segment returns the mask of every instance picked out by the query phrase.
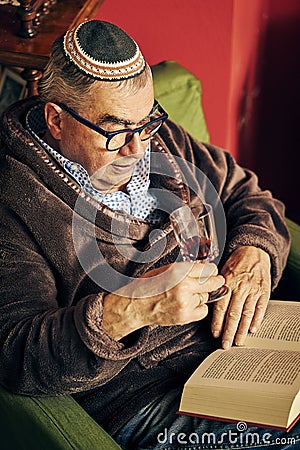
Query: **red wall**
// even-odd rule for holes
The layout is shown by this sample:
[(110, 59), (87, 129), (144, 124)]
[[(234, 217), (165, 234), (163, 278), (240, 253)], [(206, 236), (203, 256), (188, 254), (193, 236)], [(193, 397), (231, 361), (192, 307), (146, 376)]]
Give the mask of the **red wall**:
[(203, 90), (203, 106), (212, 143), (230, 150), (240, 163), (254, 170), (259, 174), (262, 187), (271, 189), (275, 195), (286, 203), (288, 216), (300, 221), (298, 194), (300, 186), (298, 168), (300, 113), (300, 0), (153, 0), (149, 3), (138, 0), (105, 0), (95, 17), (116, 23), (134, 37), (141, 47), (149, 63), (154, 64), (166, 59), (175, 59), (201, 79)]
[(269, 0), (253, 0), (249, 1), (237, 0), (233, 2), (231, 38), (230, 75), (229, 95), (228, 104), (228, 126), (226, 144), (226, 149), (232, 149), (237, 159), (240, 159), (242, 148), (248, 147), (242, 151), (247, 154), (247, 167), (251, 166), (253, 162), (251, 158), (252, 154), (251, 150), (255, 145), (254, 139), (256, 124), (256, 110), (259, 99), (261, 86), (260, 87), (261, 56), (264, 46), (265, 37), (269, 11)]
[[(261, 146), (265, 146), (266, 150), (263, 155), (262, 167), (267, 173), (265, 179), (267, 184), (273, 185), (276, 177), (276, 190), (287, 205), (287, 212), (300, 224), (300, 178), (299, 174), (300, 160), (299, 156), (300, 148), (300, 136), (299, 132), (300, 126), (300, 2), (296, 0), (290, 0), (282, 4), (278, 0), (272, 3), (272, 18), (268, 32), (267, 40), (268, 56), (266, 60), (266, 74), (261, 82), (264, 89), (264, 95), (262, 99), (261, 118), (261, 127), (258, 134), (261, 139)], [(274, 166), (272, 171), (266, 171), (270, 160)]]
[[(300, 203), (298, 198), (300, 191), (299, 162), (300, 140), (299, 136), (300, 116), (300, 4), (299, 0), (255, 0), (251, 1), (258, 4), (260, 12), (256, 21), (259, 32), (259, 38), (256, 42), (256, 46), (252, 45), (253, 57), (244, 76), (244, 91), (237, 89), (234, 98), (236, 115), (231, 117), (233, 128), (237, 117), (239, 124), (242, 120), (242, 126), (237, 127), (235, 133), (236, 147), (238, 151), (238, 159), (240, 163), (253, 169), (259, 176), (262, 187), (270, 189), (276, 197), (280, 199), (286, 204), (288, 216), (300, 223)], [(244, 49), (240, 48), (237, 53), (241, 54)], [(242, 0), (235, 1), (241, 6)], [(242, 28), (237, 36), (242, 34)], [(244, 23), (240, 21), (241, 28)], [(245, 13), (243, 17), (245, 22)]]
[(153, 0), (146, 2), (139, 0), (105, 0), (96, 17), (113, 22), (126, 30), (139, 44), (149, 64), (155, 64), (166, 59), (173, 59), (180, 63), (201, 79), (203, 90), (203, 105), (212, 142), (225, 147), (228, 122), (227, 112), (231, 45), (230, 41), (232, 18), (232, 0)]

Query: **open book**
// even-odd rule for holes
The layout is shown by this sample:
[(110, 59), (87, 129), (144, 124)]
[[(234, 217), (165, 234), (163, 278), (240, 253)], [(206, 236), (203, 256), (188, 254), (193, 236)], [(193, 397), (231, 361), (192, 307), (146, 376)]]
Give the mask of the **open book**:
[(233, 347), (227, 350), (218, 350), (214, 352), (205, 359), (185, 384), (180, 405), (179, 413), (222, 420), (242, 421), (260, 426), (289, 430), (299, 418), (300, 408), (300, 302), (271, 300), (261, 327), (255, 334), (249, 334), (243, 347)]

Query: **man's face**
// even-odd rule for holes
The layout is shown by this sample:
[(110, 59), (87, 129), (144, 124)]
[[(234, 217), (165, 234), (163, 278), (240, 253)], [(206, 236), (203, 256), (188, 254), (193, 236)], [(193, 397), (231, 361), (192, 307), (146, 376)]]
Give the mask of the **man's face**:
[[(106, 150), (106, 138), (77, 121), (73, 117), (56, 106), (55, 110), (59, 112), (59, 118), (60, 132), (54, 136), (56, 142), (56, 146), (63, 155), (70, 160), (81, 164), (88, 172), (94, 187), (102, 192), (113, 192), (123, 189), (131, 177), (134, 166), (142, 157), (150, 141), (141, 141), (138, 133), (135, 133), (133, 139), (119, 150), (111, 152)], [(95, 86), (92, 92), (86, 100), (86, 108), (75, 111), (79, 114), (107, 131), (115, 131), (127, 128), (133, 129), (146, 123), (153, 108), (154, 99), (152, 82), (149, 78), (147, 85), (136, 92), (119, 87), (114, 87), (112, 83), (99, 83), (99, 86)]]

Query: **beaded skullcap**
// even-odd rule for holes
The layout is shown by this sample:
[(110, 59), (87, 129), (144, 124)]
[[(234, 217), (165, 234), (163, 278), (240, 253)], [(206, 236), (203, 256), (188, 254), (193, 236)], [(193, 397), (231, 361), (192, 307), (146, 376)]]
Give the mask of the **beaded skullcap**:
[(88, 76), (95, 79), (107, 81), (118, 81), (134, 77), (142, 72), (146, 66), (146, 62), (138, 46), (133, 39), (129, 36), (120, 28), (108, 22), (96, 20), (91, 20), (82, 23), (75, 28), (68, 30), (64, 37), (64, 51), (68, 58), (82, 71)]

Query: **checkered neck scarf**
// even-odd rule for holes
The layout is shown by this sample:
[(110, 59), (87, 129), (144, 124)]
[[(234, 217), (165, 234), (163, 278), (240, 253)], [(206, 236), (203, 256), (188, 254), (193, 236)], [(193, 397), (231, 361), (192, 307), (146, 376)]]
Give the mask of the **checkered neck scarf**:
[(93, 187), (89, 175), (83, 166), (76, 162), (70, 161), (46, 143), (42, 138), (46, 130), (46, 124), (44, 119), (42, 106), (38, 105), (31, 109), (28, 114), (26, 120), (26, 124), (28, 129), (34, 138), (38, 140), (45, 150), (57, 161), (67, 174), (68, 174), (79, 184), (83, 191), (100, 203), (105, 204), (113, 210), (118, 210), (123, 211), (135, 217), (154, 223), (160, 222), (160, 212), (157, 208), (158, 204), (157, 199), (152, 194), (148, 192), (150, 181), (149, 177), (150, 173), (150, 143), (146, 150), (142, 159), (137, 162), (134, 168), (131, 180), (127, 185), (128, 194), (120, 191), (109, 194), (103, 194)]

